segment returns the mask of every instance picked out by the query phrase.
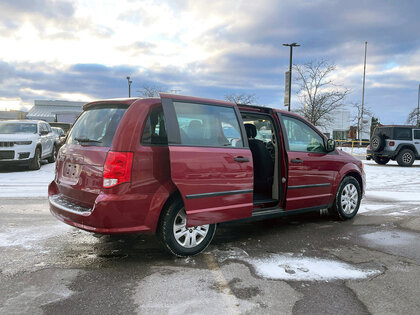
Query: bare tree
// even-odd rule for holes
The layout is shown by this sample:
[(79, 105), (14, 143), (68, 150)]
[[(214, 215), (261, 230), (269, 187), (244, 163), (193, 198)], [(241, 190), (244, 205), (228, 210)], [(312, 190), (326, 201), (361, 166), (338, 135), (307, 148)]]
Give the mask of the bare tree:
[(225, 98), (225, 100), (233, 102), (237, 104), (242, 104), (247, 105), (256, 104), (257, 102), (257, 98), (255, 94), (240, 93), (234, 94), (236, 93), (232, 93), (230, 94), (226, 94), (224, 98)]
[(140, 93), (140, 96), (145, 97), (159, 97), (159, 92), (162, 92), (164, 89), (162, 87), (158, 86), (147, 85), (143, 85), (141, 89), (141, 90), (136, 91)]
[(420, 110), (419, 112), (418, 108), (414, 108), (409, 114), (407, 119), (407, 123), (413, 125), (418, 125), (416, 126), (420, 127)]
[(373, 116), (371, 109), (365, 104), (363, 112), (363, 120), (362, 122), (362, 117), (361, 104), (359, 103), (352, 103), (351, 106), (356, 109), (356, 113), (353, 117), (353, 122), (356, 123), (357, 133), (357, 135), (358, 139), (362, 139), (361, 138), (362, 133), (366, 133), (370, 132), (369, 125), (364, 123), (367, 119), (371, 120), (371, 116), (372, 118)]
[(342, 107), (344, 100), (351, 91), (348, 89), (339, 87), (330, 79), (330, 75), (337, 69), (335, 65), (324, 60), (319, 61), (311, 61), (301, 65), (294, 65), (294, 69), (297, 74), (297, 78), (294, 80), (298, 83), (299, 89), (299, 96), (302, 107), (296, 111), (316, 126), (327, 126), (332, 119), (333, 111)]

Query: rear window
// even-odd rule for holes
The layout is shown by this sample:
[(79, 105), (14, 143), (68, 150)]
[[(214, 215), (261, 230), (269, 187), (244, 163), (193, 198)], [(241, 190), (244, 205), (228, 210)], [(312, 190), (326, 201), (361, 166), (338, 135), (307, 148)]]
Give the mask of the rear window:
[(107, 147), (111, 146), (112, 141), (117, 128), (128, 106), (101, 106), (90, 108), (82, 113), (82, 115), (78, 118), (70, 132), (67, 142), (69, 144), (77, 144), (93, 146)]
[(393, 137), (392, 134), (392, 128), (388, 127), (376, 127), (374, 131), (374, 135), (384, 135), (385, 137), (385, 139), (391, 139)]

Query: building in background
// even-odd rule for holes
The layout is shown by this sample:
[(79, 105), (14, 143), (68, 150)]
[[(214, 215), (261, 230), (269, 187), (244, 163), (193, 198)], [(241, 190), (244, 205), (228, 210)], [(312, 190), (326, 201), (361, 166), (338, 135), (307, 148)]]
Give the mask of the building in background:
[[(336, 110), (332, 116), (332, 120), (328, 126), (319, 128), (327, 137), (336, 140), (357, 140), (357, 126), (352, 126), (351, 112), (348, 110)], [(365, 117), (363, 124), (363, 132), (361, 132), (361, 139), (370, 139), (370, 135), (371, 117)]]
[(27, 115), (27, 119), (36, 120), (42, 120), (48, 122), (55, 122), (73, 124), (78, 116), (82, 111), (82, 106), (88, 102), (78, 102), (58, 100), (35, 100), (34, 105), (29, 111)]
[(318, 128), (328, 137), (337, 140), (348, 140), (348, 133), (350, 129), (351, 124), (350, 111), (348, 110), (336, 110), (333, 114), (333, 118), (329, 125), (329, 126)]
[(26, 119), (27, 112), (18, 110), (11, 110), (9, 111), (0, 111), (0, 120), (22, 120)]

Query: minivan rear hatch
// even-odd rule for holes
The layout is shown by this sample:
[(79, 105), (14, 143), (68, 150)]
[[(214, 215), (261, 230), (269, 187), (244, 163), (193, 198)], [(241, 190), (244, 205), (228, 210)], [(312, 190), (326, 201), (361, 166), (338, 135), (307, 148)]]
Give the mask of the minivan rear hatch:
[(84, 111), (77, 120), (70, 131), (65, 144), (60, 151), (57, 161), (56, 176), (56, 181), (60, 194), (66, 199), (82, 206), (91, 208), (102, 188), (104, 164), (111, 146), (115, 133), (120, 122), (129, 105), (110, 103), (108, 104), (101, 103), (94, 105), (85, 107)]

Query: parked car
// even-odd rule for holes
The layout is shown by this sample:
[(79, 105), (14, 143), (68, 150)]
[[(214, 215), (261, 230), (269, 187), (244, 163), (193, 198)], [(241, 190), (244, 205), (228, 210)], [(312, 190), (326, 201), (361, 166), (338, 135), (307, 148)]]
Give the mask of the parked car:
[[(55, 179), (49, 186), (49, 201), (52, 214), (65, 223), (92, 232), (106, 234), (129, 233), (156, 233), (168, 251), (177, 256), (194, 255), (204, 250), (213, 238), (217, 223), (229, 221), (259, 219), (329, 209), (330, 213), (343, 221), (356, 216), (365, 188), (365, 176), (362, 162), (346, 153), (335, 149), (335, 142), (326, 138), (318, 129), (296, 114), (265, 107), (239, 105), (230, 102), (161, 93), (159, 98), (106, 100), (88, 103), (70, 131), (65, 144), (58, 153)], [(257, 125), (264, 123), (267, 143), (257, 139)], [(239, 141), (231, 141), (238, 136)]]
[(376, 127), (371, 138), (370, 147), (366, 153), (371, 155), (373, 160), (377, 163), (383, 165), (387, 164), (391, 160), (396, 160), (399, 165), (407, 167), (412, 165), (416, 159), (420, 159), (420, 128), (412, 126), (391, 125), (393, 126), (384, 126)]
[(52, 130), (56, 138), (55, 141), (55, 145), (59, 148), (64, 144), (66, 136), (66, 134), (62, 128), (56, 127), (51, 127)]
[(63, 129), (66, 135), (70, 128), (71, 128), (72, 124), (68, 123), (58, 122), (51, 122), (49, 123), (51, 127), (57, 127)]
[(13, 120), (8, 121), (0, 121), (0, 165), (7, 165), (14, 164), (27, 166), (30, 170), (36, 170), (40, 168), (42, 159), (47, 159), (51, 163), (55, 162), (57, 150), (54, 140), (55, 137), (49, 124), (43, 121), (25, 120)]
[(366, 149), (366, 160), (371, 160), (372, 158), (372, 156), (370, 152), (369, 154), (370, 150), (370, 144), (369, 144)]

